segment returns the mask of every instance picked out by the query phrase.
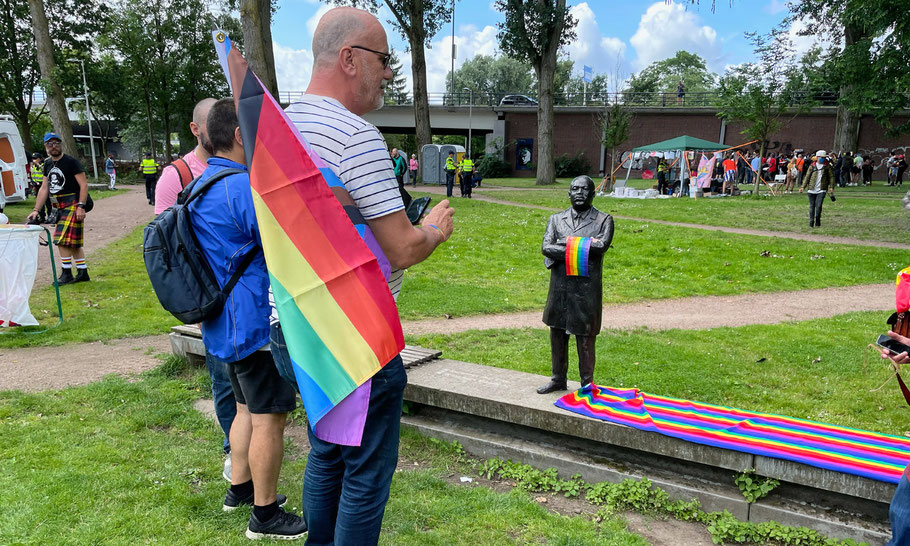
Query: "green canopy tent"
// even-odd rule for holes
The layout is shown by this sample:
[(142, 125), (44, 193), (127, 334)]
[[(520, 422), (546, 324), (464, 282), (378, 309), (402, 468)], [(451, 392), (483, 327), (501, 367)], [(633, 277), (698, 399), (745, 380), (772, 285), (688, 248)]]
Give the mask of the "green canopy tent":
[[(633, 149), (632, 153), (641, 152), (674, 152), (681, 156), (685, 152), (691, 151), (704, 152), (713, 152), (730, 148), (729, 145), (717, 143), (694, 137), (685, 135), (648, 145), (637, 147)], [(688, 180), (688, 165), (687, 161), (682, 161), (680, 168), (680, 188), (683, 188), (686, 180)], [(624, 186), (629, 177), (632, 163), (630, 154), (626, 177), (621, 184), (616, 185)]]

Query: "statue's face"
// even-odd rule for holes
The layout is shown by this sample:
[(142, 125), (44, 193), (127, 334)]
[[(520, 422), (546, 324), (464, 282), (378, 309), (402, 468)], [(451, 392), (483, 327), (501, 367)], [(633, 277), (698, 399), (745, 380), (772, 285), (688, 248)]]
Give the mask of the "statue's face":
[(588, 181), (584, 179), (575, 179), (570, 183), (569, 195), (573, 208), (578, 211), (584, 211), (588, 209), (592, 206), (594, 195), (594, 189)]

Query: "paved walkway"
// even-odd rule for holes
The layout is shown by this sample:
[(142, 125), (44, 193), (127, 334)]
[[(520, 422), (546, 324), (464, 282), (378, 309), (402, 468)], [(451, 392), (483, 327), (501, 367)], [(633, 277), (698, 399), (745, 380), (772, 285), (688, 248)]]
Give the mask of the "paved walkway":
[[(791, 239), (826, 243), (843, 244), (910, 250), (910, 244), (893, 242), (867, 240), (853, 238), (780, 231), (760, 230), (699, 224), (614, 215), (613, 218), (635, 221), (689, 228), (738, 234)], [(473, 198), (482, 201), (497, 204), (555, 212), (562, 209), (498, 199), (484, 195), (485, 188), (482, 187), (473, 191)], [(417, 187), (417, 190), (438, 195), (445, 195), (446, 187), (429, 185)], [(489, 188), (490, 191), (499, 191), (504, 188)], [(460, 197), (454, 197), (456, 207)], [(523, 191), (527, 188), (519, 188)]]

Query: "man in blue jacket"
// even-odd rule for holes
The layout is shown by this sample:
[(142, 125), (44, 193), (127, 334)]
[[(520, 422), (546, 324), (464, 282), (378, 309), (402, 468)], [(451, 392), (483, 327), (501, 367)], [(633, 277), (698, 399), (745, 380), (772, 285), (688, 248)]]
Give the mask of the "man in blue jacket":
[(228, 364), (228, 372), (237, 403), (237, 413), (230, 431), (230, 443), (232, 451), (232, 480), (222, 508), (229, 512), (241, 505), (254, 505), (246, 536), (252, 539), (268, 537), (286, 539), (302, 538), (307, 531), (303, 519), (280, 509), (286, 498), (275, 493), (283, 455), (283, 434), (287, 413), (296, 407), (296, 393), (279, 374), (268, 349), (270, 331), (268, 293), (269, 283), (245, 160), (243, 145), (233, 99), (222, 99), (212, 106), (207, 119), (208, 134), (214, 153), (195, 187), (223, 169), (236, 169), (241, 171), (218, 180), (191, 204), (193, 228), (203, 253), (222, 287), (249, 252), (258, 253), (228, 296), (225, 306), (219, 316), (201, 323), (204, 344), (210, 353)]

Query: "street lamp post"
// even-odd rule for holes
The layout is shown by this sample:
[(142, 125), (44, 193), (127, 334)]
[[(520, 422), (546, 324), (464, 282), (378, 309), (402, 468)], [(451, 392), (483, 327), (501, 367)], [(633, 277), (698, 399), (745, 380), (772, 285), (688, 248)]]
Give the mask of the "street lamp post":
[(471, 158), (471, 147), (472, 143), (471, 139), (472, 135), (472, 117), (473, 95), (473, 90), (465, 87), (463, 90), (469, 91), (470, 95), (469, 104), (469, 122), (468, 143), (467, 150), (468, 158)]
[(89, 143), (91, 152), (93, 175), (96, 179), (98, 178), (96, 159), (93, 136), (92, 119), (89, 101), (89, 97), (85, 72), (84, 65), (84, 61), (81, 59), (70, 58), (66, 61), (73, 62), (79, 62), (81, 67), (86, 107), (86, 112), (89, 134)]

